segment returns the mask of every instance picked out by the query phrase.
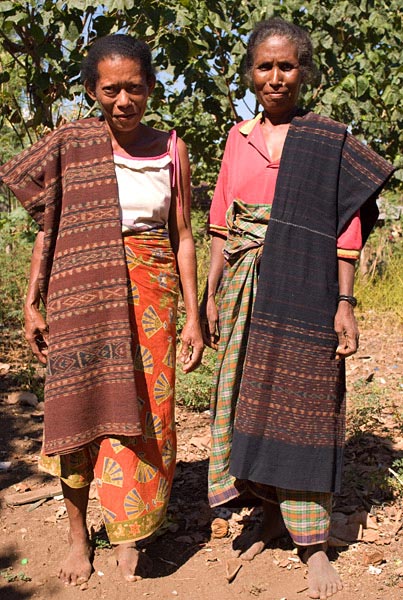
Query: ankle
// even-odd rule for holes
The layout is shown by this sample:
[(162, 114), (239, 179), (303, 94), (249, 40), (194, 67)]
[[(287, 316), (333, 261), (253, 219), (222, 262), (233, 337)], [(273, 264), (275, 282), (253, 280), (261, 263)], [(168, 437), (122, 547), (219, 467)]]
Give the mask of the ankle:
[(319, 553), (324, 553), (326, 556), (327, 548), (327, 543), (321, 543), (307, 546), (298, 546), (298, 554), (301, 560), (306, 564), (311, 558)]
[(81, 544), (90, 545), (90, 540), (88, 530), (80, 528), (70, 528), (68, 536), (70, 544)]

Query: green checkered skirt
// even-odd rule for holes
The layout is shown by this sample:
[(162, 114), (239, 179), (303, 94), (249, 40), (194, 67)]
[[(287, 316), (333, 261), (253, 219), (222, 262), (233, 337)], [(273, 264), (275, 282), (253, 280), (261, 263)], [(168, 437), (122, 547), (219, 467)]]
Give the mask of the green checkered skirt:
[(226, 261), (218, 302), (220, 337), (218, 347), (211, 400), (212, 434), (212, 445), (209, 469), (209, 501), (211, 506), (216, 506), (238, 496), (242, 490), (234, 486), (235, 480), (229, 473), (229, 460), (235, 411), (238, 398), (248, 338), (250, 321), (257, 288), (259, 265), (265, 235), (270, 214), (271, 206), (266, 204), (247, 204), (235, 199), (226, 216), (228, 235), (224, 250)]
[(248, 205), (236, 199), (226, 214), (228, 235), (224, 250), (226, 261), (218, 300), (220, 333), (211, 400), (212, 435), (208, 482), (209, 504), (214, 507), (237, 497), (246, 490), (266, 501), (278, 503), (286, 526), (295, 544), (303, 546), (325, 542), (329, 533), (332, 494), (281, 489), (252, 482), (237, 480), (228, 472), (235, 412), (238, 399), (249, 332), (249, 327), (258, 281), (260, 259), (271, 207), (267, 205)]

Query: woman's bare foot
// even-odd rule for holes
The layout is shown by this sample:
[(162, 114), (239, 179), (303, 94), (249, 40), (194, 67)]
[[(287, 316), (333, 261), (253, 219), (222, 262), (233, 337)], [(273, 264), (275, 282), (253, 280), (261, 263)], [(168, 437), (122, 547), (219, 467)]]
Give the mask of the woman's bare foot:
[(93, 553), (89, 538), (86, 522), (86, 514), (88, 501), (89, 485), (82, 488), (71, 488), (61, 479), (61, 484), (70, 525), (69, 538), (70, 549), (66, 559), (61, 566), (58, 576), (65, 584), (74, 586), (83, 584), (89, 579), (92, 572), (92, 555)]
[(325, 551), (326, 548), (324, 544), (315, 545), (307, 547), (302, 557), (308, 568), (308, 597), (315, 599), (326, 600), (343, 589), (343, 584), (337, 572), (330, 563)]
[(285, 525), (281, 514), (279, 505), (268, 502), (263, 502), (263, 521), (259, 528), (254, 530), (247, 534), (241, 536), (239, 540), (240, 547), (236, 553), (242, 560), (250, 561), (263, 551), (266, 546), (270, 541), (283, 536), (286, 532)]
[(78, 586), (88, 581), (92, 572), (92, 548), (90, 543), (88, 537), (79, 539), (75, 538), (74, 540), (70, 538), (70, 548), (67, 557), (61, 566), (58, 575), (59, 579), (67, 585)]
[(151, 560), (138, 550), (135, 543), (131, 542), (129, 543), (120, 544), (115, 547), (116, 558), (122, 574), (126, 581), (133, 582), (140, 580), (150, 572), (152, 564)]

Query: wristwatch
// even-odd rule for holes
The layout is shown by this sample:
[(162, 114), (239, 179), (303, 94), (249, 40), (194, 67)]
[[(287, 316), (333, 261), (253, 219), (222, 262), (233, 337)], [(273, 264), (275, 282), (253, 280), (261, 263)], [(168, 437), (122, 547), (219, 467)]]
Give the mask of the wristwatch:
[(338, 302), (343, 301), (347, 301), (352, 307), (356, 307), (357, 305), (357, 300), (354, 296), (348, 295), (344, 295), (342, 294), (338, 296)]

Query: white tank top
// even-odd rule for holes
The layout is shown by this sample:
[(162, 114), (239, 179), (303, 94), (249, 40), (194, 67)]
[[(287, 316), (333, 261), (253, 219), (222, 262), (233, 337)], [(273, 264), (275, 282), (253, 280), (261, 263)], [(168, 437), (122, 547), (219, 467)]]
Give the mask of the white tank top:
[(172, 192), (171, 182), (172, 170), (172, 160), (168, 152), (156, 157), (139, 157), (127, 158), (114, 153), (114, 162), (118, 186), (119, 200), (121, 214), (122, 230), (126, 231), (130, 230), (143, 231), (158, 227), (165, 227), (168, 221)]

